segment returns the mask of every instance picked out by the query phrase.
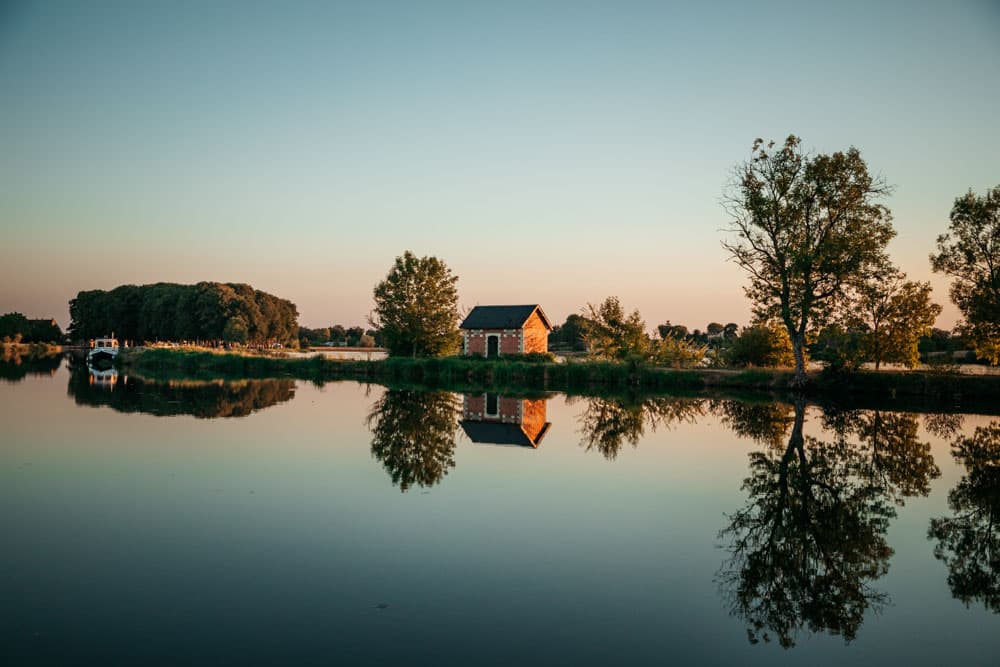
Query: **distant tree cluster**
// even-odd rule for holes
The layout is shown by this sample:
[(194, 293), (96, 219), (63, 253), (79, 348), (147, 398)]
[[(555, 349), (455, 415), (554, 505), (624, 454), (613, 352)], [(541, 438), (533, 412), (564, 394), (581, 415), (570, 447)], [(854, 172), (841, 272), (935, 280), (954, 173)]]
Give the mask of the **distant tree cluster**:
[(30, 319), (18, 312), (11, 312), (0, 316), (0, 337), (4, 342), (45, 343), (58, 343), (63, 341), (63, 332), (54, 319)]
[(108, 291), (101, 290), (81, 291), (70, 303), (70, 336), (75, 339), (89, 339), (114, 333), (119, 339), (141, 341), (193, 341), (255, 345), (290, 344), (298, 340), (297, 307), (292, 302), (258, 290), (248, 284), (201, 282), (194, 285), (159, 283), (139, 286), (123, 285)]
[(300, 347), (305, 348), (317, 345), (332, 345), (354, 347), (375, 347), (380, 334), (374, 329), (366, 330), (358, 326), (346, 328), (340, 324), (327, 327), (315, 328), (299, 327), (298, 332)]

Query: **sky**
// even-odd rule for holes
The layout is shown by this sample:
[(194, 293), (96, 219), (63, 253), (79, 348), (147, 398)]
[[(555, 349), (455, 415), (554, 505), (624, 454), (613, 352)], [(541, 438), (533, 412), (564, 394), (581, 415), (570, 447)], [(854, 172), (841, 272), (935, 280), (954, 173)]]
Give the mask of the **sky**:
[(892, 258), (914, 280), (930, 280), (944, 309), (938, 326), (951, 327), (958, 314), (947, 298), (948, 279), (931, 273), (928, 259), (956, 196), (1000, 185), (1000, 1), (787, 3), (545, 2), (256, 3), (252, 2), (0, 2), (0, 309), (68, 322), (67, 302), (80, 290), (157, 282), (243, 281), (297, 303), (302, 325), (362, 324), (372, 309), (372, 289), (405, 250), (442, 258), (459, 278), (460, 305), (540, 303), (554, 322), (612, 294), (642, 313), (651, 329), (665, 320), (701, 329), (710, 321), (746, 323), (751, 318), (742, 275), (720, 245), (727, 219), (719, 201), (735, 165), (748, 158), (754, 138), (802, 137), (804, 146), (821, 154), (856, 146), (871, 169), (896, 188), (888, 200), (898, 235), (889, 248)]

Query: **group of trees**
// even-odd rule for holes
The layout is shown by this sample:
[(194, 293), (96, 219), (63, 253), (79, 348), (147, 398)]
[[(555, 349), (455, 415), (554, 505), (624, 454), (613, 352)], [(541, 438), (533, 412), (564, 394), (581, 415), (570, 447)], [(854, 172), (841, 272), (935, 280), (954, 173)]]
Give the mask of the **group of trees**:
[(290, 345), (298, 339), (297, 307), (292, 302), (255, 289), (248, 284), (201, 282), (194, 285), (159, 283), (139, 286), (123, 285), (108, 291), (100, 290), (82, 291), (70, 303), (70, 336), (75, 339), (89, 339), (114, 333), (119, 339), (139, 341), (196, 341), (212, 344), (223, 343), (267, 346), (275, 344)]
[(54, 319), (30, 319), (18, 312), (11, 312), (0, 316), (0, 340), (7, 342), (40, 343), (59, 343), (63, 341), (64, 336), (62, 331)]
[[(825, 337), (824, 349), (835, 363), (854, 366), (863, 361), (916, 364), (920, 339), (928, 335), (941, 308), (930, 301), (930, 284), (911, 281), (889, 260), (885, 247), (895, 235), (890, 211), (882, 202), (892, 189), (880, 178), (871, 175), (857, 148), (813, 156), (802, 151), (800, 138), (789, 136), (781, 146), (756, 140), (749, 160), (737, 166), (723, 203), (730, 217), (730, 238), (722, 243), (734, 261), (748, 273), (747, 296), (751, 299), (757, 324), (781, 324), (791, 343), (798, 385), (804, 385), (807, 344)], [(981, 198), (970, 192), (956, 201), (951, 214), (950, 232), (938, 238), (938, 253), (931, 257), (933, 269), (955, 278), (950, 295), (965, 317), (958, 329), (967, 336), (978, 356), (994, 364), (1000, 362), (1000, 185)]]
[(301, 348), (330, 343), (352, 347), (373, 347), (379, 344), (380, 333), (373, 329), (366, 330), (358, 326), (346, 328), (340, 324), (332, 326), (312, 329), (300, 326), (298, 330), (298, 337)]

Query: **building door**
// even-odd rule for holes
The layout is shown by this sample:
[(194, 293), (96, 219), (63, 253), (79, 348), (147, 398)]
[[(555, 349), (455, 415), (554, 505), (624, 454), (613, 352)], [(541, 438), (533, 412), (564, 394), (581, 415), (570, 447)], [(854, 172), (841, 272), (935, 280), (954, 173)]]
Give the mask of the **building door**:
[(491, 358), (498, 357), (499, 353), (499, 336), (493, 335), (489, 335), (487, 338), (487, 358)]

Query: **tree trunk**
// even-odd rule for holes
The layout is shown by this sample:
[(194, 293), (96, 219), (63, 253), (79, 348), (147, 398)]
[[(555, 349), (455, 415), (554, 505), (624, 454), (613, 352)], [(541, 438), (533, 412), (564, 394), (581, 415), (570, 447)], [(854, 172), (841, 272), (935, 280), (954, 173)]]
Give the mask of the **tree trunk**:
[(799, 388), (804, 387), (807, 383), (807, 378), (805, 369), (804, 350), (804, 337), (795, 333), (791, 338), (795, 363), (795, 374), (791, 384), (795, 387)]

